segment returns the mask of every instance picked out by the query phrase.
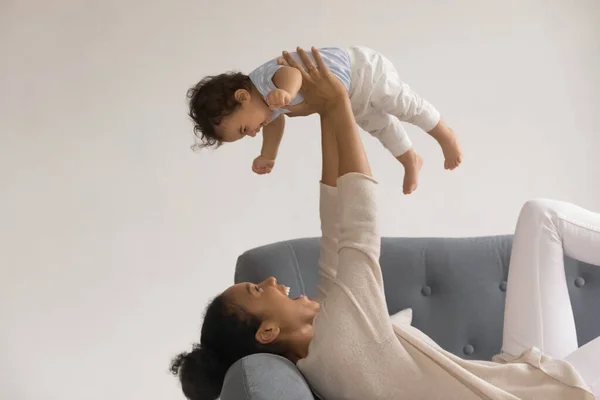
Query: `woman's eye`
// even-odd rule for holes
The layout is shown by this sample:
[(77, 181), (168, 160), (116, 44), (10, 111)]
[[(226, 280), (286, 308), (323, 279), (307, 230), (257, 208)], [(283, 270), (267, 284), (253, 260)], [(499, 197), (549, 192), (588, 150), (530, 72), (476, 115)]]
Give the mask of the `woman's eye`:
[(255, 286), (255, 290), (258, 292), (260, 292), (260, 288), (257, 286)]

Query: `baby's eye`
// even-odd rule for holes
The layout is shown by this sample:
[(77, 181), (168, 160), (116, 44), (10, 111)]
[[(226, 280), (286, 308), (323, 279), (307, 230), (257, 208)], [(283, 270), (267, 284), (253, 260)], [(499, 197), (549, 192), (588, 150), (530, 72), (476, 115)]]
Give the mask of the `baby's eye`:
[(260, 288), (257, 286), (255, 286), (255, 290), (258, 292), (260, 292)]

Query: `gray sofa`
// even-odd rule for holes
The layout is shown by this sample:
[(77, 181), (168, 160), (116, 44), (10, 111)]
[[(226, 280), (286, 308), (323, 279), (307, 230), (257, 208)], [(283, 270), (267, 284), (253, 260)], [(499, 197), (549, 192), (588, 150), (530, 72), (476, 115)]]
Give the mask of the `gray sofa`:
[[(384, 279), (387, 303), (390, 315), (409, 307), (413, 309), (413, 324), (431, 337), (444, 348), (464, 358), (488, 360), (500, 350), (507, 274), (512, 241), (510, 236), (472, 238), (383, 238), (381, 262)], [(239, 257), (235, 274), (235, 282), (258, 282), (273, 275), (281, 283), (291, 287), (291, 296), (314, 295), (317, 279), (319, 238), (306, 238), (277, 243), (250, 250)], [(294, 365), (281, 357), (265, 354), (257, 354), (242, 359), (231, 367), (226, 377), (221, 398), (225, 400), (255, 399), (268, 400), (314, 400), (308, 385)], [(600, 268), (566, 258), (566, 274), (577, 326), (579, 343), (583, 345), (600, 334)]]

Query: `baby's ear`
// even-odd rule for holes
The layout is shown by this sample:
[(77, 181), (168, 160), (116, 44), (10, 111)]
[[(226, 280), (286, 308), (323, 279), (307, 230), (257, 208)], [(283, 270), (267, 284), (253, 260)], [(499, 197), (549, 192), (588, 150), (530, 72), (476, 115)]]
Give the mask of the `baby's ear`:
[(250, 99), (250, 94), (247, 90), (243, 89), (239, 89), (234, 93), (234, 97), (236, 101), (241, 102), (246, 101)]

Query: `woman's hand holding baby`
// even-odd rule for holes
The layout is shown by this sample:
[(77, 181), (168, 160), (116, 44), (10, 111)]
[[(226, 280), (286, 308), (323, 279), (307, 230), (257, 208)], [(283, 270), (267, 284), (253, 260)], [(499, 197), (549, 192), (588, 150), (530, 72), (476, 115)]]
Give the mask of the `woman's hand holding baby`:
[(311, 51), (316, 63), (316, 66), (301, 48), (297, 47), (297, 52), (305, 68), (299, 65), (288, 52), (283, 52), (283, 58), (286, 64), (299, 70), (302, 76), (302, 84), (300, 92), (304, 98), (303, 104), (287, 107), (290, 111), (294, 112), (298, 109), (304, 111), (308, 108), (314, 112), (322, 114), (328, 112), (337, 104), (344, 101), (349, 101), (346, 88), (338, 78), (332, 74), (325, 64), (316, 48), (312, 47)]

